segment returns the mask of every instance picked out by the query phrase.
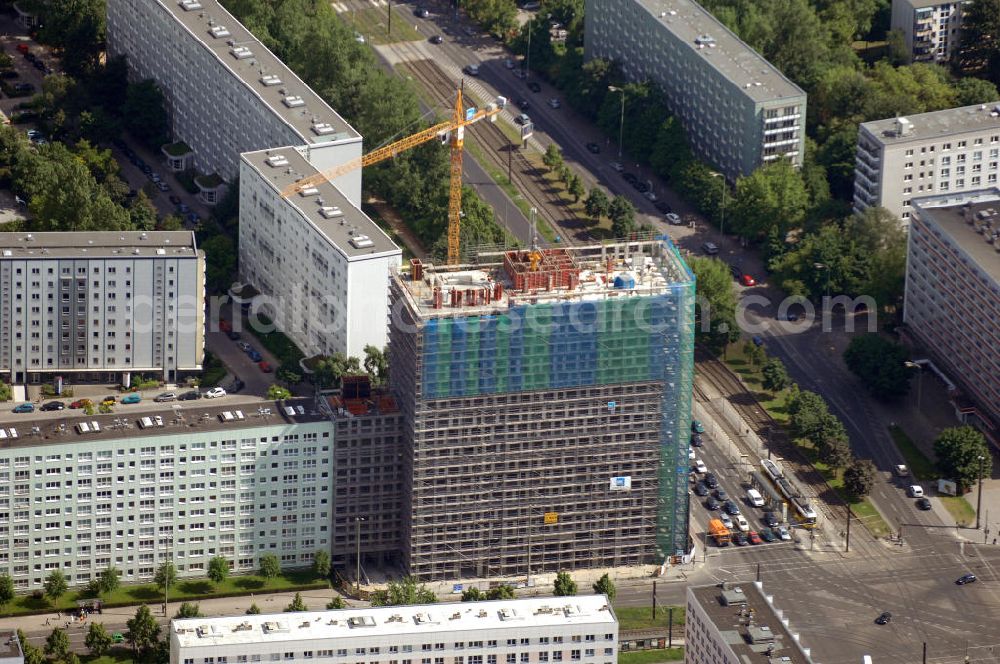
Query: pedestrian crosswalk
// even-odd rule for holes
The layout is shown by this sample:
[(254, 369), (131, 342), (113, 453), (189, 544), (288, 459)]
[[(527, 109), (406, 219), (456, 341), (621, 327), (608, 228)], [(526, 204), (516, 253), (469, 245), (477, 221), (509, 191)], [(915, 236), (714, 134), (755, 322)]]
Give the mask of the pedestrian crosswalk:
[(338, 13), (342, 13), (346, 12), (350, 9), (347, 4), (343, 2), (331, 2), (331, 6), (334, 10), (334, 11)]
[[(338, 1), (334, 1), (330, 3), (335, 12), (340, 13), (344, 13), (352, 10), (353, 9), (348, 2)], [(378, 8), (383, 8), (388, 7), (388, 0), (368, 0), (373, 7)], [(358, 4), (362, 4), (365, 0), (355, 0)]]

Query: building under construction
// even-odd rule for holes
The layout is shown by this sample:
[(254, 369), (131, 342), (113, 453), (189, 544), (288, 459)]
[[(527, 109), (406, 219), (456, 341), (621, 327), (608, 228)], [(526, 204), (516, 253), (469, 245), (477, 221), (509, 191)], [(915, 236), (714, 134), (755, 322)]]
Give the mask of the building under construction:
[(392, 275), (390, 342), (393, 391), (402, 416), (402, 566), (421, 579), (520, 575), (535, 572), (657, 562), (688, 549), (687, 452), (693, 365), (695, 279), (669, 239), (543, 250), (519, 250), (480, 254), (475, 264), (443, 267), (411, 262), (411, 271)]

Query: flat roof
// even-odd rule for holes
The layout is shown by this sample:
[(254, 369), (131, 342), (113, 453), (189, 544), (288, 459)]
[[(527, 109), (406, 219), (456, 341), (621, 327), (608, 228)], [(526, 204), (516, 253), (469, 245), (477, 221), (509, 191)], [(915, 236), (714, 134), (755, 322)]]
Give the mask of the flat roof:
[[(894, 118), (890, 118), (862, 123), (861, 127), (867, 131), (877, 140), (886, 145), (900, 144), (959, 135), (965, 133), (975, 133), (993, 129), (1000, 132), (1000, 100), (987, 104), (981, 104), (942, 110)], [(899, 120), (905, 120), (911, 122), (911, 131), (903, 136), (897, 130)]]
[(920, 9), (939, 6), (956, 4), (956, 0), (900, 0), (915, 9)]
[[(285, 201), (322, 233), (349, 260), (389, 254), (401, 254), (401, 250), (378, 225), (361, 210), (354, 206), (346, 196), (333, 184), (328, 181), (289, 196)], [(241, 154), (241, 159), (253, 168), (279, 192), (301, 179), (319, 172), (295, 147), (284, 147)]]
[[(738, 660), (747, 662), (760, 661), (773, 645), (773, 654), (769, 661), (779, 661), (785, 664), (813, 664), (812, 658), (808, 656), (783, 623), (754, 582), (726, 584), (727, 596), (737, 593), (745, 599), (744, 603), (725, 605), (722, 601), (724, 589), (721, 585), (689, 586), (688, 590), (706, 613)], [(748, 614), (752, 609), (752, 624), (748, 624)]]
[(176, 619), (171, 622), (171, 634), (176, 635), (181, 648), (208, 647), (238, 644), (277, 643), (320, 639), (324, 640), (370, 638), (378, 639), (387, 635), (417, 634), (422, 635), (440, 632), (514, 630), (529, 626), (599, 625), (617, 628), (617, 620), (604, 594), (578, 596), (380, 607), (275, 614), (243, 615), (213, 618)]
[[(1000, 187), (982, 190), (912, 199), (911, 203), (919, 215), (920, 219), (936, 227), (964, 252), (996, 283), (1000, 285)], [(986, 241), (990, 238), (996, 238), (991, 242)]]
[(802, 89), (783, 75), (780, 71), (739, 38), (707, 10), (692, 0), (634, 0), (651, 14), (652, 20), (659, 21), (692, 50), (697, 52), (719, 72), (755, 102), (766, 102), (777, 99), (807, 96)]
[(23, 656), (22, 650), (15, 631), (9, 630), (0, 631), (0, 659), (18, 658)]
[[(654, 296), (668, 292), (675, 284), (693, 281), (692, 275), (669, 238), (652, 240), (543, 249), (535, 251), (525, 249), (481, 253), (477, 264), (452, 266), (421, 264), (421, 278), (414, 279), (413, 268), (408, 274), (398, 273), (393, 276), (402, 286), (409, 299), (411, 309), (423, 318), (461, 317), (499, 314), (515, 306), (567, 302), (597, 301), (613, 297), (633, 297)], [(439, 301), (435, 306), (435, 290), (441, 291)], [(461, 296), (453, 299), (453, 290)]]
[(194, 231), (109, 231), (89, 232), (0, 232), (0, 258), (35, 258), (70, 257), (108, 258), (113, 257), (125, 258), (131, 256), (194, 256), (198, 250)]
[[(358, 133), (316, 93), (299, 78), (216, 0), (189, 0), (173, 1), (155, 0), (164, 8), (208, 49), (278, 116), (282, 118), (300, 134), (306, 143), (323, 143), (361, 137)], [(267, 84), (261, 80), (268, 76), (275, 76), (279, 82)], [(193, 77), (198, 72), (190, 72)]]
[[(155, 409), (140, 410), (138, 405), (119, 405), (114, 413), (87, 415), (80, 409), (58, 411), (55, 417), (37, 417), (40, 413), (20, 415), (25, 419), (6, 419), (0, 423), (0, 451), (52, 444), (66, 444), (128, 438), (140, 442), (143, 438), (158, 435), (179, 435), (259, 427), (328, 421), (327, 417), (318, 412), (312, 399), (303, 398), (277, 402), (251, 401), (219, 404), (211, 400), (206, 400), (154, 403)], [(162, 425), (140, 426), (141, 419), (161, 417)], [(294, 414), (287, 414), (285, 406), (294, 408)], [(86, 424), (87, 431), (81, 433), (80, 424)], [(92, 426), (95, 421), (98, 425), (98, 431)], [(64, 399), (67, 406), (72, 399)], [(229, 412), (231, 417), (222, 414)], [(146, 405), (152, 402), (142, 401)]]

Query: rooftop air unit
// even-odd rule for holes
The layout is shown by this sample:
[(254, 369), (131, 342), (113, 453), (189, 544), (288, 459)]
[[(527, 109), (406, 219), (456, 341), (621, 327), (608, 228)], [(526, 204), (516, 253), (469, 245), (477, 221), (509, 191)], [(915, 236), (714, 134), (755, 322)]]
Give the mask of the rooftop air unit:
[(284, 155), (278, 154), (267, 158), (266, 161), (267, 164), (272, 167), (281, 167), (286, 166), (290, 163)]
[(319, 189), (314, 186), (307, 186), (302, 188), (299, 192), (300, 196), (305, 197), (313, 196), (319, 194)]
[(287, 107), (292, 108), (300, 107), (305, 105), (305, 101), (299, 96), (292, 95), (284, 97), (283, 102)]
[(368, 248), (374, 245), (373, 241), (366, 235), (359, 235), (352, 237), (349, 243), (357, 249)]
[(344, 216), (343, 215), (343, 211), (339, 207), (333, 206), (325, 206), (320, 209), (321, 214), (325, 219), (330, 219)]
[(198, 10), (202, 9), (202, 4), (196, 0), (182, 0), (179, 4), (185, 11), (191, 11)]
[(236, 59), (241, 60), (250, 58), (253, 55), (250, 49), (244, 46), (234, 46), (230, 51), (231, 53)]
[(260, 81), (263, 85), (268, 87), (278, 85), (282, 83), (281, 79), (277, 75), (271, 74), (265, 74), (260, 77)]
[(312, 126), (312, 131), (316, 134), (322, 136), (332, 134), (334, 131), (333, 127), (327, 123), (318, 123), (313, 125)]
[(909, 136), (913, 134), (913, 123), (904, 117), (897, 117), (895, 124), (896, 136)]
[(217, 25), (212, 27), (209, 31), (215, 39), (222, 38), (231, 36), (230, 32), (225, 26)]

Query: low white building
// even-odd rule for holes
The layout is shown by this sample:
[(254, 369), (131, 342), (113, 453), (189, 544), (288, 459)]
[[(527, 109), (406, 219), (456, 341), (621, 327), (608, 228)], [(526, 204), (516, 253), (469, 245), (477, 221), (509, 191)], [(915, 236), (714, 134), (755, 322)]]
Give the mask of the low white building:
[(606, 595), (593, 595), (408, 606), (377, 607), (328, 611), (173, 620), (170, 629), (170, 664), (239, 664), (253, 662), (333, 662), (377, 664), (510, 664), (574, 662), (612, 664), (617, 661), (618, 623)]
[(241, 280), (259, 289), (264, 312), (309, 356), (339, 352), (363, 358), (365, 345), (385, 346), (388, 340), (389, 272), (401, 264), (401, 249), (336, 186), (328, 182), (308, 188), (283, 199), (279, 193), (289, 185), (316, 172), (304, 154), (305, 149), (290, 147), (242, 154), (241, 158), (239, 263)]

